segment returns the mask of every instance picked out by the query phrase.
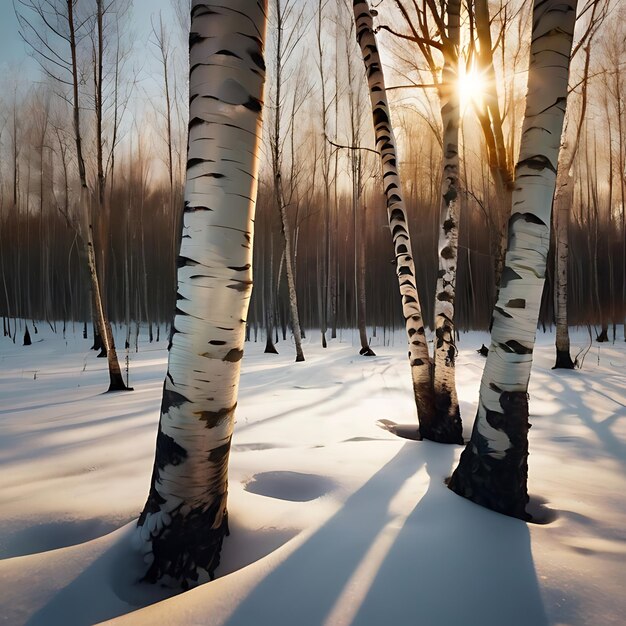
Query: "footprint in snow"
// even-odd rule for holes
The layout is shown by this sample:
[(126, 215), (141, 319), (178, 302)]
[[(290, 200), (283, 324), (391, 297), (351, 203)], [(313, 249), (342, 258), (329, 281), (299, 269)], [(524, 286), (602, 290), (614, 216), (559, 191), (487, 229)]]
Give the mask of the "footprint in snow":
[(330, 492), (336, 487), (336, 483), (329, 478), (317, 475), (286, 471), (275, 471), (256, 474), (244, 484), (244, 488), (247, 492), (283, 500), (298, 502), (307, 502), (318, 498)]

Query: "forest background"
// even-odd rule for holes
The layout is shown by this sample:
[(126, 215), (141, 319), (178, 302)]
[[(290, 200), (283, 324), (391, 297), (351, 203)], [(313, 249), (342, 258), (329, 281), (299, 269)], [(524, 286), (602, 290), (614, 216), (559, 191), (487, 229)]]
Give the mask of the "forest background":
[[(248, 337), (288, 338), (290, 318), (281, 217), (276, 208), (275, 163), (282, 180), (301, 326), (306, 329), (328, 327), (330, 336), (359, 324), (358, 303), (366, 301), (364, 320), (373, 334), (402, 325), (380, 173), (373, 145), (367, 93), (349, 5), (341, 0), (283, 2), (280, 46), (274, 3), (270, 3), (264, 140), (254, 247), (255, 286), (248, 317)], [(170, 321), (175, 302), (175, 276), (186, 159), (188, 6), (179, 1), (152, 13), (143, 5), (112, 0), (104, 5), (102, 53), (99, 57), (92, 2), (77, 2), (77, 44), (85, 166), (94, 207), (100, 187), (104, 198), (94, 216), (98, 269), (109, 319), (126, 325), (128, 346), (142, 323), (155, 330)], [(30, 0), (16, 3), (24, 47), (38, 63), (9, 64), (0, 89), (0, 308), (4, 334), (19, 338), (20, 319), (87, 322), (92, 316), (87, 266), (76, 225), (80, 220), (79, 182), (68, 86), (47, 49), (50, 35), (41, 32)], [(626, 253), (624, 198), (626, 194), (626, 43), (622, 34), (626, 10), (621, 2), (605, 2), (598, 28), (574, 49), (564, 142), (578, 145), (570, 169), (574, 183), (569, 220), (569, 321), (573, 324), (597, 324), (606, 329), (623, 321)], [(442, 137), (436, 90), (431, 87), (437, 79), (416, 45), (389, 33), (407, 31), (396, 4), (387, 0), (378, 8), (384, 27), (380, 32), (398, 141), (419, 286), (426, 320), (432, 321), (437, 267)], [(494, 275), (509, 207), (495, 185), (479, 117), (483, 99), (467, 14), (463, 16), (463, 54), (466, 78), (462, 76), (461, 207), (456, 308), (457, 330), (488, 328), (496, 294)], [(493, 53), (508, 164), (516, 162), (525, 93), (531, 2), (491, 2)], [(550, 257), (540, 319), (545, 326), (554, 322), (554, 253)], [(589, 25), (589, 11), (577, 21), (578, 40)]]

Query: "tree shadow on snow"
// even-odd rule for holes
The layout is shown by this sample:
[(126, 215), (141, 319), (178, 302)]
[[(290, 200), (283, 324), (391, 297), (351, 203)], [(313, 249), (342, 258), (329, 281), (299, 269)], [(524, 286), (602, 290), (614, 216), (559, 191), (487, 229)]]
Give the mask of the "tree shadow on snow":
[[(442, 482), (450, 473), (454, 456), (453, 447), (423, 442), (419, 444), (408, 443), (360, 489), (347, 499), (343, 507), (298, 549), (262, 581), (239, 606), (227, 622), (228, 626), (246, 626), (254, 623), (311, 625), (332, 624), (449, 626), (456, 624), (483, 626), (545, 626), (547, 622), (540, 595), (532, 558), (528, 528), (525, 523), (483, 509), (451, 493)], [(386, 532), (394, 518), (390, 505), (394, 497), (408, 480), (424, 467), (431, 478), (428, 490), (398, 532), (380, 566), (355, 593), (351, 585), (357, 571), (368, 567), (365, 556)], [(340, 608), (346, 603), (347, 613)]]
[[(132, 542), (132, 536), (137, 523), (133, 521), (110, 536), (110, 544), (102, 554), (65, 586), (48, 599), (44, 605), (26, 621), (26, 626), (86, 626), (118, 617), (182, 593), (182, 589), (140, 582), (147, 568)], [(222, 576), (243, 568), (277, 549), (293, 537), (296, 531), (270, 529), (258, 530), (240, 527), (234, 519), (230, 524), (232, 534), (237, 536), (237, 542), (225, 544), (219, 571)], [(45, 566), (37, 571), (38, 575), (54, 577), (55, 571), (51, 566)]]

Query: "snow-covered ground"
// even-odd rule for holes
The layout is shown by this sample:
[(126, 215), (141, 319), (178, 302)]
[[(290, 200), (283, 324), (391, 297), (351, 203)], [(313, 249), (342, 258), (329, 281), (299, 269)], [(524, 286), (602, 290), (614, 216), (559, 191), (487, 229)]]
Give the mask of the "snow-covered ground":
[[(415, 419), (402, 333), (388, 346), (373, 344), (378, 357), (360, 358), (349, 331), (323, 351), (313, 331), (305, 347), (307, 362), (296, 364), (290, 343), (278, 343), (281, 355), (264, 355), (262, 343), (247, 343), (230, 471), (230, 536), (225, 542), (218, 580), (183, 594), (137, 582), (142, 570), (131, 544), (132, 528), (148, 491), (166, 357), (165, 344), (140, 343), (138, 353), (130, 352), (132, 393), (106, 394), (105, 362), (95, 356), (78, 328), (65, 339), (42, 326), (28, 349), (0, 337), (0, 620), (7, 624), (54, 625), (90, 624), (108, 620), (120, 625), (211, 624), (291, 626), (469, 626), (620, 625), (626, 622), (626, 540), (626, 343), (592, 345), (581, 371), (553, 371), (553, 336), (539, 334), (531, 385), (530, 491), (534, 501), (552, 510), (545, 525), (531, 525), (484, 510), (446, 490), (443, 481), (455, 465), (462, 448), (398, 439), (374, 425), (381, 417), (405, 423)], [(475, 332), (461, 336), (458, 364), (458, 386), (466, 437), (472, 428), (483, 359), (474, 352), (488, 336)], [(586, 330), (572, 335), (575, 347), (589, 343)]]

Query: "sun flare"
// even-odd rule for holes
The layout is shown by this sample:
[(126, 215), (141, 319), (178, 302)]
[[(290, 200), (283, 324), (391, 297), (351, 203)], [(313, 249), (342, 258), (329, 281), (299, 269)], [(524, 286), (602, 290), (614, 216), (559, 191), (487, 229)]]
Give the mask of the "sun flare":
[(464, 113), (469, 105), (473, 103), (478, 104), (482, 101), (483, 94), (485, 90), (485, 82), (480, 73), (473, 68), (467, 69), (461, 65), (461, 70), (458, 81), (458, 86), (461, 108)]

